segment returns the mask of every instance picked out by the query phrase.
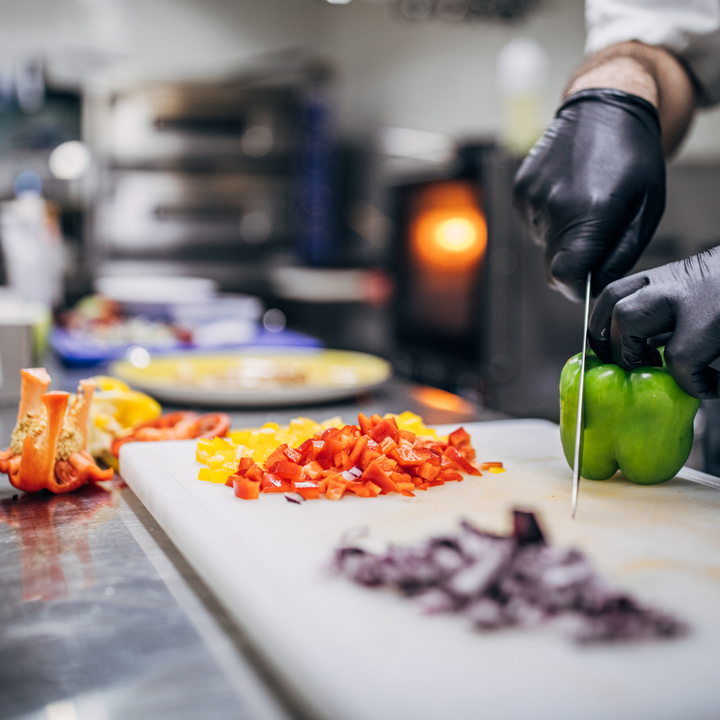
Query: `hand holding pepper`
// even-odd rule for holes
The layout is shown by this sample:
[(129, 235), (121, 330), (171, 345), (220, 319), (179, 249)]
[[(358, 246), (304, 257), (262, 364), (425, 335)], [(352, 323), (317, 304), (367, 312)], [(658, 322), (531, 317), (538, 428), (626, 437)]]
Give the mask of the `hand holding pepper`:
[(569, 96), (560, 108), (551, 126), (530, 152), (517, 173), (514, 189), (516, 204), (534, 240), (546, 248), (545, 260), (550, 283), (570, 298), (578, 300), (584, 296), (585, 277), (592, 270), (594, 296), (610, 282), (621, 277), (633, 266), (651, 238), (665, 208), (665, 168), (658, 115), (653, 105), (640, 97), (613, 89), (581, 90)]
[(589, 327), (590, 346), (604, 362), (613, 362), (627, 370), (644, 365), (663, 365), (658, 351), (647, 342), (650, 338), (666, 333), (673, 333), (665, 345), (665, 361), (668, 369), (681, 388), (696, 398), (717, 399), (719, 374), (709, 366), (720, 354), (720, 248), (714, 248), (693, 257), (621, 279), (608, 286), (600, 296), (593, 311)]

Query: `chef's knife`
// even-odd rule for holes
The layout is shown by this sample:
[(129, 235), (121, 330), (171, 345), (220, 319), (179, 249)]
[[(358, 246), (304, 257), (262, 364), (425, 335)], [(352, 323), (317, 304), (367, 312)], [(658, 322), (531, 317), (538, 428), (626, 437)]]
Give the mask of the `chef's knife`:
[(578, 394), (578, 400), (576, 422), (576, 431), (573, 468), (573, 479), (571, 509), (571, 515), (574, 520), (576, 514), (582, 456), (583, 406), (587, 340), (589, 313), (591, 278), (591, 274), (589, 271), (586, 281), (584, 316), (583, 345)]

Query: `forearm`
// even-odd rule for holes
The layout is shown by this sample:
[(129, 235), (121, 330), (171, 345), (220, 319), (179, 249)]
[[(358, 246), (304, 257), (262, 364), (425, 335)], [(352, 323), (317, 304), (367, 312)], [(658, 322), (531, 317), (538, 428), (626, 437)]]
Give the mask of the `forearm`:
[(565, 95), (589, 88), (613, 88), (639, 96), (650, 102), (658, 109), (662, 130), (662, 145), (666, 156), (672, 154), (684, 137), (690, 125), (696, 106), (694, 89), (690, 77), (680, 62), (670, 53), (662, 48), (632, 41), (621, 43), (604, 49), (586, 60), (578, 69), (570, 80)]

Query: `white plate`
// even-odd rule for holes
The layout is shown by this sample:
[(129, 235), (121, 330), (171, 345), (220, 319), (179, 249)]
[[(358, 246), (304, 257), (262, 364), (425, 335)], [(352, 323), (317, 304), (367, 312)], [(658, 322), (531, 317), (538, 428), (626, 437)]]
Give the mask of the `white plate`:
[(392, 376), (391, 365), (385, 360), (369, 354), (334, 350), (285, 351), (261, 349), (250, 350), (228, 354), (177, 354), (153, 357), (147, 367), (138, 367), (126, 360), (115, 362), (109, 372), (134, 387), (160, 400), (181, 404), (204, 405), (220, 407), (284, 406), (328, 402), (350, 397), (379, 386)]

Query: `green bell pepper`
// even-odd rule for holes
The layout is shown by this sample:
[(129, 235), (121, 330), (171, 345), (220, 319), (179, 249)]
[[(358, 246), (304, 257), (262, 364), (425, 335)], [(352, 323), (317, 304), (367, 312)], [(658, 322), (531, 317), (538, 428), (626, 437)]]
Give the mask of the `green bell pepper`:
[[(638, 484), (654, 484), (663, 482), (675, 476), (690, 455), (693, 439), (693, 420), (701, 402), (685, 393), (677, 384), (665, 367), (642, 367), (627, 372), (615, 364), (603, 364), (595, 354), (588, 350), (586, 359), (582, 459), (580, 476), (587, 479), (602, 480), (610, 478), (620, 469), (627, 479)], [(572, 468), (574, 453), (581, 353), (568, 360), (562, 372), (560, 382), (560, 432), (565, 457)]]

